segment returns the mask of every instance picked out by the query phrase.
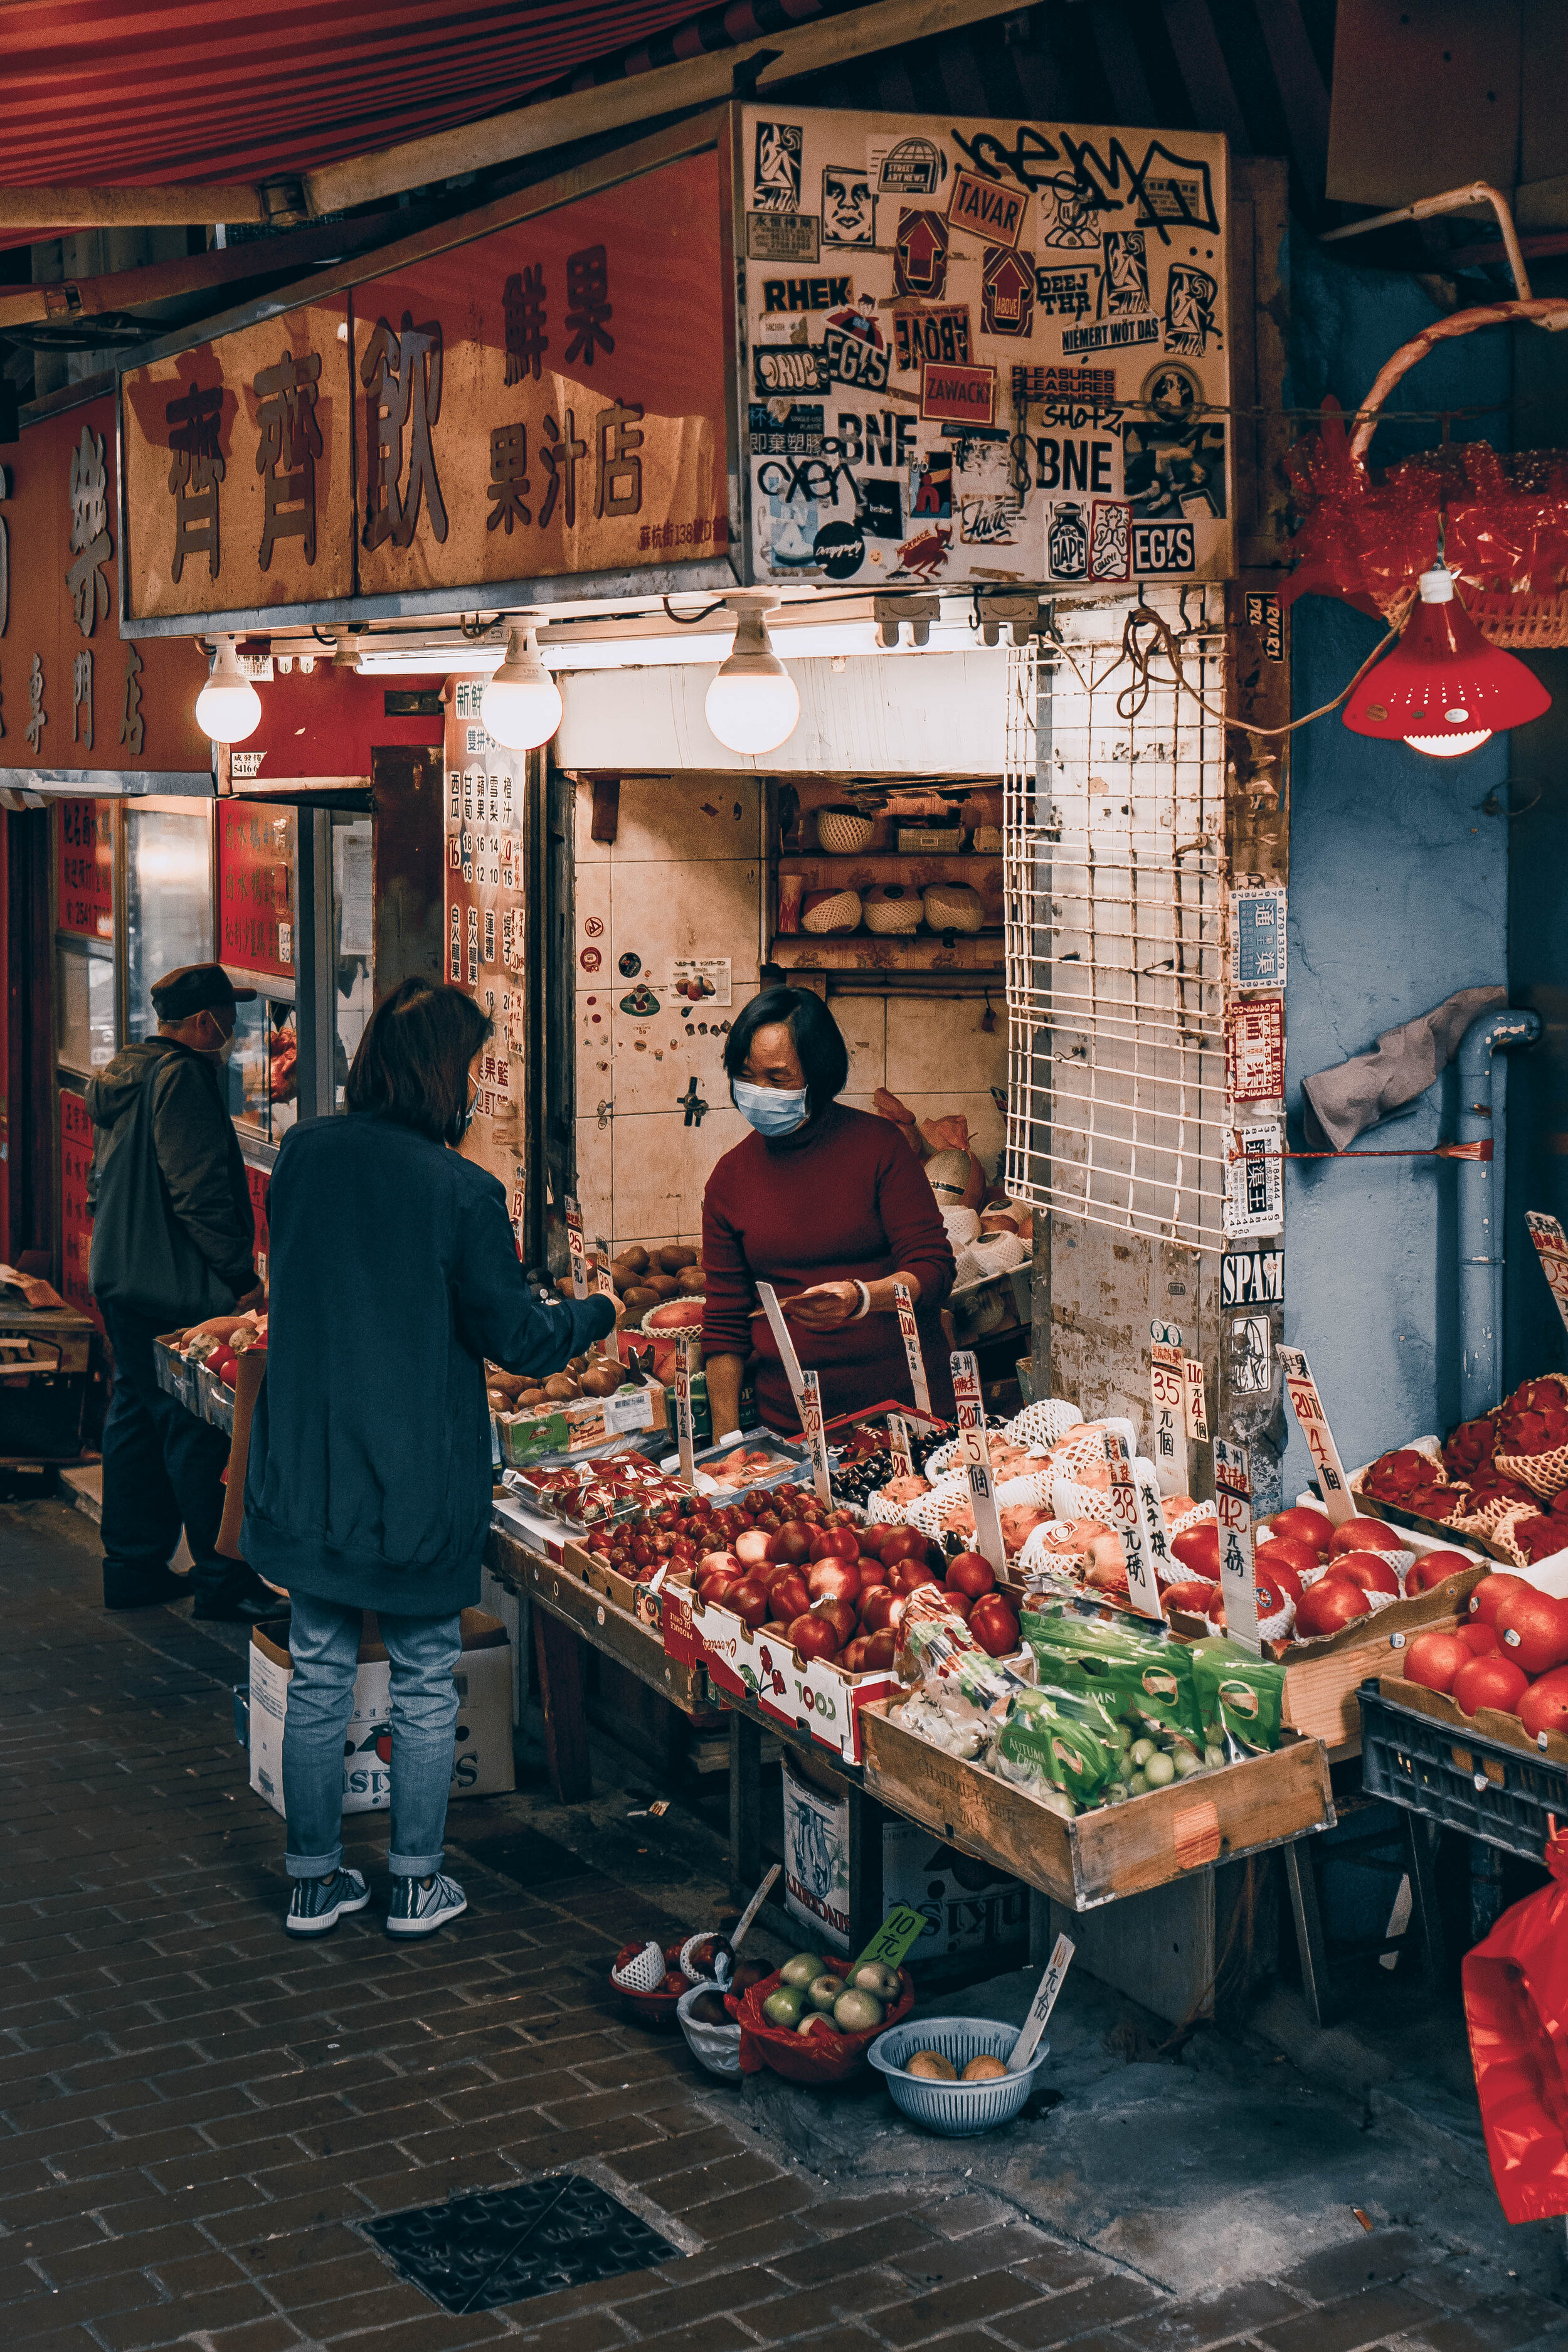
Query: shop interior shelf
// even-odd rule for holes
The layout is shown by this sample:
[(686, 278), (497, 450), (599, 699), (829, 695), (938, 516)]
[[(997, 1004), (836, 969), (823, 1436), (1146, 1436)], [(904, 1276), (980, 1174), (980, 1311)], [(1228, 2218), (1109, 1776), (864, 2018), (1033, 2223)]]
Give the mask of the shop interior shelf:
[(1000, 972), (1004, 967), (1004, 934), (998, 929), (973, 934), (954, 934), (950, 946), (942, 935), (927, 933), (900, 937), (880, 936), (865, 932), (819, 935), (805, 933), (775, 936), (769, 945), (768, 961), (782, 969), (813, 971), (969, 971)]
[(921, 883), (965, 883), (980, 870), (1000, 869), (1002, 853), (969, 853), (957, 855), (877, 852), (840, 855), (818, 851), (781, 853), (779, 873), (806, 877), (811, 887), (849, 886), (854, 878), (864, 878), (879, 884), (915, 881)]

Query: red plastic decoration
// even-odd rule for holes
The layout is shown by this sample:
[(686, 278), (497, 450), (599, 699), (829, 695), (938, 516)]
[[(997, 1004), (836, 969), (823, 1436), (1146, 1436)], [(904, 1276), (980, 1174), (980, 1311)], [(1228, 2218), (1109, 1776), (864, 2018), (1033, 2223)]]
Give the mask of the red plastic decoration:
[(1464, 2002), (1484, 2132), (1495, 2187), (1505, 2216), (1511, 2224), (1568, 2213), (1568, 2074), (1564, 2068), (1564, 2018), (1568, 2018), (1568, 1833), (1553, 1830), (1543, 1858), (1554, 1882), (1506, 1911), (1488, 1937), (1463, 1958), (1462, 1970)]
[(1453, 574), (1442, 563), (1420, 573), (1418, 603), (1397, 645), (1365, 677), (1343, 712), (1343, 722), (1353, 732), (1381, 740), (1402, 740), (1431, 756), (1456, 756), (1474, 750), (1494, 732), (1530, 722), (1550, 708), (1551, 697), (1523, 662), (1485, 641), (1455, 593)]

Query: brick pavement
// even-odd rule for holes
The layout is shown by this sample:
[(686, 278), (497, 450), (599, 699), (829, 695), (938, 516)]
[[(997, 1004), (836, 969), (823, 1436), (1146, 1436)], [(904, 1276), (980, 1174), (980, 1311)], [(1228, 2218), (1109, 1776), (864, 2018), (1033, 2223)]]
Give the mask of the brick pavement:
[[(694, 2352), (801, 2345), (818, 2352), (885, 2352), (938, 2342), (949, 2352), (1199, 2352), (1219, 2344), (1264, 2352), (1542, 2352), (1568, 2341), (1568, 2309), (1445, 2247), (1438, 2225), (1389, 2227), (1209, 2299), (1179, 2298), (1030, 2220), (1004, 2196), (966, 2189), (963, 2144), (940, 2180), (838, 2183), (770, 2154), (742, 2102), (699, 2073), (683, 2047), (621, 2024), (605, 1980), (628, 1902), (648, 1918), (647, 1901), (529, 1830), (526, 1800), (485, 1801), (453, 1814), (452, 1842), (494, 1857), (507, 1832), (529, 1859), (525, 1884), (456, 1853), (474, 1907), (455, 1931), (413, 1949), (387, 1942), (371, 1913), (312, 1948), (282, 1937), (281, 1824), (249, 1792), (228, 1717), (233, 1651), (176, 1612), (110, 1619), (97, 1606), (93, 1532), (56, 1504), (0, 1510), (9, 1642), (0, 1664), (0, 2325), (26, 2352), (147, 2352), (178, 2343), (235, 2352), (342, 2344), (345, 2352), (453, 2352), (510, 2336), (550, 2352), (651, 2344)], [(355, 2228), (374, 2214), (561, 2168), (586, 2165), (697, 2251), (638, 2274), (465, 2318), (449, 2318), (398, 2275)], [(376, 1866), (385, 1824), (363, 1819), (348, 1825), (350, 1856)]]

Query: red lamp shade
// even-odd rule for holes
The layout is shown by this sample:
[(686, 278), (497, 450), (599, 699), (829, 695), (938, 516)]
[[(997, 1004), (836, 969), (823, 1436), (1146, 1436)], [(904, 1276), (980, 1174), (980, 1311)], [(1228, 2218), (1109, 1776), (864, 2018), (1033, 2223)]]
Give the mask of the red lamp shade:
[(1350, 730), (1379, 740), (1402, 740), (1417, 751), (1437, 757), (1457, 757), (1476, 749), (1493, 733), (1535, 720), (1550, 707), (1551, 697), (1522, 662), (1486, 641), (1454, 593), (1454, 574), (1441, 564), (1419, 576), (1420, 600), (1398, 643), (1360, 686), (1342, 717)]

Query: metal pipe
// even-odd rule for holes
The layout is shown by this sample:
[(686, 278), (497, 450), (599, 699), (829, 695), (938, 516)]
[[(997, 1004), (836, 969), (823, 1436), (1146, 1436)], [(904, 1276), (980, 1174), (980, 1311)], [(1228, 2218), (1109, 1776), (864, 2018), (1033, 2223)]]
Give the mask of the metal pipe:
[(1460, 1142), (1492, 1141), (1490, 1160), (1457, 1161), (1458, 1307), (1460, 1347), (1460, 1418), (1467, 1421), (1483, 1414), (1500, 1400), (1504, 1250), (1506, 1065), (1494, 1068), (1493, 1056), (1500, 1048), (1534, 1043), (1542, 1034), (1541, 1017), (1531, 1011), (1505, 1009), (1482, 1013), (1467, 1030), (1458, 1053)]
[(1342, 240), (1405, 221), (1417, 221), (1479, 205), (1490, 205), (1497, 218), (1506, 257), (1514, 280), (1517, 299), (1531, 300), (1531, 290), (1510, 204), (1500, 191), (1487, 182), (1479, 181), (1322, 233), (1321, 242)]

